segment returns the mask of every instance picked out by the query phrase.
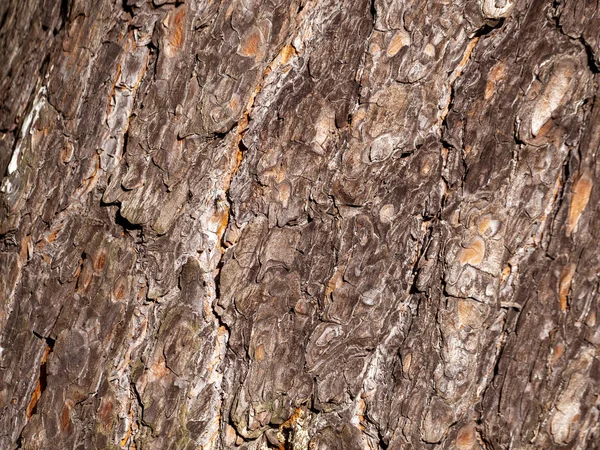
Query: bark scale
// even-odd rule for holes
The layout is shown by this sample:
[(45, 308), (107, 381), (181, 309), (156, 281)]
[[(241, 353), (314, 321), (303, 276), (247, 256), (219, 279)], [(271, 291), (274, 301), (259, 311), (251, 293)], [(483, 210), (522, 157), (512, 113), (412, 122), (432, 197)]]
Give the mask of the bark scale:
[(407, 0), (124, 0), (4, 0), (0, 5), (0, 382), (0, 448), (47, 449), (479, 449), (598, 448), (600, 403), (599, 188), (600, 109), (599, 105), (600, 9), (587, 0)]

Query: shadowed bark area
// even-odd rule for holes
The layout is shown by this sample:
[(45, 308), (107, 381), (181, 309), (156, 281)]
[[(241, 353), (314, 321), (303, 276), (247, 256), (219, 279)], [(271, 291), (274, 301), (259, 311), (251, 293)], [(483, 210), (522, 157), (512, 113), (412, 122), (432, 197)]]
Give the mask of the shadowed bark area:
[(463, 450), (598, 449), (600, 440), (600, 209), (600, 97), (600, 5), (586, 0), (2, 0), (0, 8), (0, 449), (345, 449), (454, 449)]

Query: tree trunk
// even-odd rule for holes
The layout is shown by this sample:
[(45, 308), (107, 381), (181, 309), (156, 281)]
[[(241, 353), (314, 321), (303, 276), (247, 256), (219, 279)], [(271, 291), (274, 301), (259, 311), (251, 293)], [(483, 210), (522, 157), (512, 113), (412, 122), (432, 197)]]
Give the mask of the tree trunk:
[(282, 0), (3, 0), (0, 4), (0, 333), (0, 449), (499, 449), (600, 448), (600, 382), (600, 209), (600, 158), (600, 6), (590, 0)]

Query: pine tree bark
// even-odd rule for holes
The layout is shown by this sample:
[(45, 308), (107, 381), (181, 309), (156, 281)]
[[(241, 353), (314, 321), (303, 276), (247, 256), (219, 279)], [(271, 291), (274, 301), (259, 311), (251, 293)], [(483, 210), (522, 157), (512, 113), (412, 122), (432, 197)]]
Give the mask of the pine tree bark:
[(600, 378), (600, 270), (599, 107), (600, 5), (587, 0), (219, 0), (5, 0), (0, 3), (0, 415), (0, 449), (499, 449), (600, 448)]

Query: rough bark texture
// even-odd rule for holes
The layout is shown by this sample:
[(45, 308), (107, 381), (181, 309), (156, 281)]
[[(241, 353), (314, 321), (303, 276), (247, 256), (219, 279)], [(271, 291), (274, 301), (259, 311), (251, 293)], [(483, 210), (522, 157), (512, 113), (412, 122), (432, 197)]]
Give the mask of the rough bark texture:
[(0, 4), (0, 417), (0, 449), (434, 449), (599, 449), (600, 355), (600, 209), (600, 90), (600, 6), (594, 0), (94, 0), (3, 0)]

